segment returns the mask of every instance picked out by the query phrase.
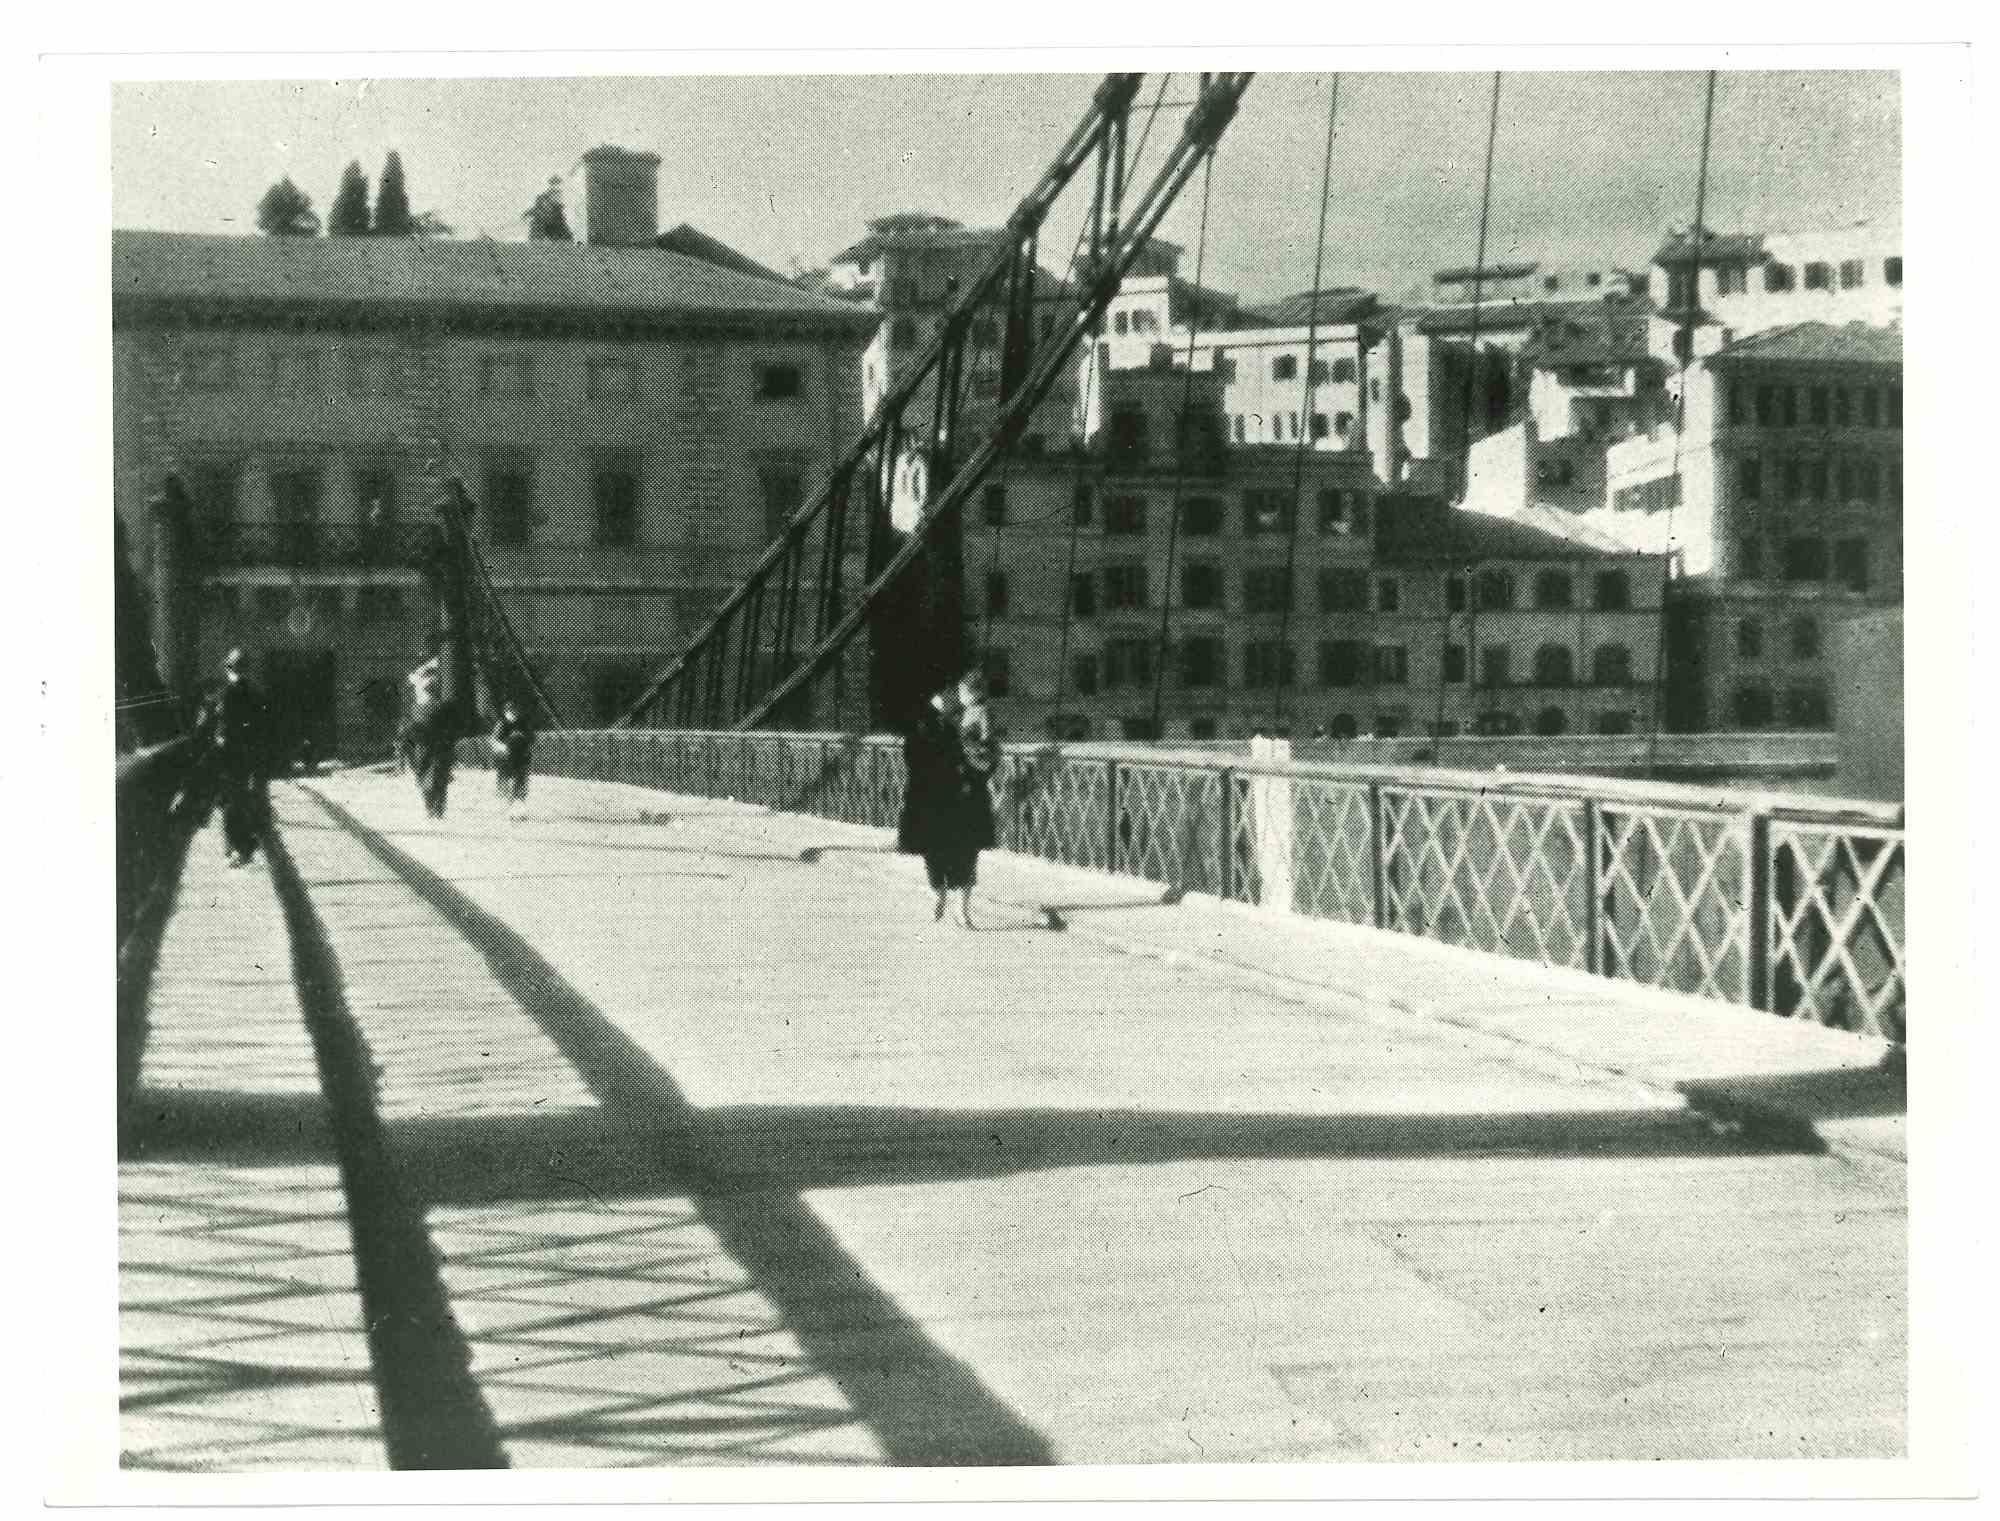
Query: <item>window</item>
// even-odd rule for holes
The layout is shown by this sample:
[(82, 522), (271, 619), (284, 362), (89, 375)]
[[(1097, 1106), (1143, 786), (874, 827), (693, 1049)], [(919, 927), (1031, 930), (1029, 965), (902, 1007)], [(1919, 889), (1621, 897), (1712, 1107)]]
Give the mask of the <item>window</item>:
[(1562, 708), (1555, 706), (1546, 706), (1537, 713), (1534, 723), (1534, 733), (1545, 736), (1561, 735), (1567, 729), (1567, 716)]
[(1408, 684), (1408, 651), (1406, 645), (1376, 645), (1373, 651), (1373, 672), (1375, 682), (1379, 685), (1395, 685)]
[(1731, 706), (1732, 718), (1737, 726), (1744, 729), (1755, 729), (1769, 727), (1775, 715), (1775, 704), (1769, 688), (1761, 683), (1751, 682), (1740, 685), (1734, 692)]
[(1592, 683), (1601, 686), (1628, 686), (1633, 680), (1632, 656), (1628, 647), (1619, 643), (1608, 643), (1597, 648), (1593, 655), (1592, 668)]
[(1152, 643), (1144, 639), (1108, 640), (1103, 649), (1103, 685), (1109, 689), (1150, 686), (1153, 680)]
[(1209, 740), (1215, 737), (1217, 729), (1217, 721), (1212, 717), (1199, 716), (1190, 718), (1188, 722), (1188, 731), (1190, 739)]
[(1611, 710), (1600, 713), (1595, 720), (1595, 732), (1604, 735), (1626, 735), (1633, 732), (1635, 725), (1634, 715), (1628, 710)]
[(391, 531), (397, 514), (398, 482), (394, 469), (386, 465), (374, 465), (357, 470), (353, 478), (354, 503), (363, 558), (377, 559), (391, 551)]
[(481, 357), (478, 368), (478, 390), (481, 395), (531, 399), (536, 393), (533, 355), (529, 354), (489, 354)]
[(1102, 568), (1103, 588), (1103, 606), (1107, 611), (1144, 609), (1148, 604), (1148, 585), (1147, 566), (1136, 563), (1106, 565)]
[[(592, 488), (595, 516), (595, 541), (599, 546), (616, 547), (630, 546), (637, 542), (640, 476), (637, 458), (628, 454), (604, 457), (593, 467)], [(765, 491), (767, 522), (774, 509), (768, 470)], [(796, 482), (796, 472), (790, 473)]]
[(1747, 411), (1746, 394), (1749, 388), (1744, 381), (1733, 379), (1727, 382), (1726, 394), (1727, 404), (1727, 422), (1732, 425), (1741, 425), (1746, 419)]
[(986, 573), (984, 584), (986, 614), (991, 617), (1005, 617), (1009, 611), (1010, 589), (1008, 577), (1004, 571), (992, 570)]
[(377, 625), (397, 621), (402, 616), (403, 600), (401, 587), (392, 585), (363, 585), (356, 590), (356, 620), (365, 624)]
[(1489, 570), (1480, 573), (1477, 580), (1477, 596), (1479, 609), (1483, 611), (1511, 609), (1514, 605), (1515, 593), (1513, 577), (1505, 570)]
[(1796, 427), (1799, 421), (1798, 388), (1790, 385), (1779, 387), (1780, 394), (1782, 422), (1785, 427)]
[(1790, 727), (1805, 729), (1820, 729), (1830, 726), (1831, 720), (1830, 704), (1825, 689), (1817, 684), (1794, 686), (1787, 690), (1785, 698), (1785, 722)]
[(1222, 501), (1212, 498), (1189, 498), (1183, 502), (1181, 512), (1181, 533), (1191, 537), (1213, 537), (1220, 534), (1224, 515)]
[(1736, 627), (1736, 654), (1740, 659), (1749, 660), (1761, 659), (1763, 652), (1763, 629), (1760, 620), (1746, 617), (1739, 620)]
[(1852, 259), (1841, 262), (1839, 273), (1841, 290), (1860, 288), (1864, 283), (1864, 261), (1860, 259)]
[(1764, 285), (1767, 293), (1777, 293), (1790, 291), (1795, 287), (1796, 273), (1791, 265), (1779, 263), (1769, 263), (1764, 266)]
[(1190, 610), (1219, 610), (1223, 604), (1223, 575), (1220, 567), (1214, 563), (1197, 561), (1183, 564), (1181, 571), (1181, 598), (1183, 607)]
[(237, 378), (235, 349), (224, 344), (189, 344), (182, 347), (179, 357), (178, 379), (181, 386), (189, 391), (212, 392), (228, 391), (235, 386)]
[(1503, 687), (1509, 684), (1511, 673), (1511, 650), (1506, 644), (1486, 646), (1481, 652), (1481, 684), (1488, 687)]
[(1539, 647), (1534, 655), (1533, 670), (1535, 684), (1545, 686), (1565, 686), (1571, 683), (1574, 675), (1573, 656), (1566, 646), (1550, 643)]
[(1811, 462), (1808, 471), (1808, 494), (1815, 503), (1827, 501), (1830, 487), (1830, 475), (1828, 461), (1823, 457)]
[(1354, 420), (1352, 413), (1345, 411), (1335, 413), (1334, 426), (1336, 435), (1343, 440), (1347, 440), (1351, 434)]
[(1289, 571), (1284, 566), (1270, 567), (1250, 567), (1244, 571), (1244, 611), (1253, 614), (1283, 613), (1289, 606), (1291, 599), (1291, 585)]
[(1843, 457), (1836, 466), (1836, 499), (1843, 503), (1852, 501), (1856, 494), (1856, 484), (1857, 476), (1854, 461)]
[(1902, 428), (1903, 422), (1902, 391), (1900, 385), (1891, 385), (1887, 391), (1887, 422), (1891, 428)]
[(1110, 419), (1108, 434), (1108, 448), (1113, 468), (1138, 468), (1150, 455), (1149, 420), (1143, 409), (1127, 407), (1115, 410)]
[(1777, 420), (1779, 403), (1777, 386), (1767, 384), (1758, 386), (1755, 391), (1755, 412), (1757, 424), (1761, 426), (1774, 426)]
[(1834, 544), (1833, 560), (1834, 576), (1837, 581), (1856, 592), (1866, 592), (1869, 586), (1869, 547), (1866, 538), (1851, 537), (1839, 540)]
[(1804, 266), (1804, 287), (1808, 290), (1831, 290), (1833, 272), (1830, 264), (1823, 261), (1811, 261)]
[(1721, 266), (1716, 269), (1716, 286), (1718, 295), (1742, 294), (1747, 288), (1747, 269), (1741, 266)]
[(1534, 595), (1536, 608), (1547, 610), (1562, 610), (1572, 607), (1572, 579), (1568, 571), (1545, 569), (1537, 574)]
[(1783, 461), (1781, 476), (1781, 498), (1789, 503), (1803, 500), (1805, 477), (1805, 466), (1804, 461), (1794, 458)]
[(215, 545), (230, 532), (237, 517), (243, 468), (239, 459), (202, 459), (186, 468), (184, 481), (193, 511), (195, 531), (204, 544)]
[(317, 467), (305, 465), (278, 469), (270, 476), (270, 489), (276, 522), (280, 559), (288, 564), (309, 563), (317, 557), (319, 519), (322, 494), (322, 477)]
[(1233, 440), (1238, 444), (1245, 443), (1245, 421), (1244, 414), (1234, 414), (1233, 421)]
[(764, 507), (765, 533), (768, 538), (776, 538), (804, 500), (804, 478), (802, 468), (791, 462), (774, 462), (759, 466), (759, 478)]
[(1802, 660), (1819, 659), (1821, 652), (1821, 632), (1818, 620), (1810, 615), (1803, 615), (1793, 620), (1790, 632), (1790, 651), (1792, 658)]
[(1079, 619), (1087, 619), (1095, 616), (1097, 609), (1096, 579), (1090, 573), (1079, 573), (1072, 576), (1071, 585), (1072, 614)]
[(1157, 331), (1159, 326), (1156, 314), (1152, 310), (1143, 308), (1132, 312), (1131, 331), (1135, 334), (1151, 333)]
[(1322, 613), (1354, 613), (1367, 611), (1367, 574), (1359, 570), (1330, 569), (1321, 571), (1318, 578), (1319, 604)]
[(1242, 493), (1243, 531), (1247, 536), (1288, 533), (1292, 530), (1293, 500), (1288, 492), (1278, 489), (1251, 489)]
[(1762, 482), (1761, 461), (1753, 457), (1739, 460), (1737, 470), (1737, 484), (1739, 497), (1747, 501), (1759, 501), (1762, 495)]
[(1630, 608), (1630, 591), (1629, 578), (1624, 570), (1607, 570), (1596, 574), (1594, 589), (1594, 604), (1597, 609), (1607, 611), (1622, 611)]
[(1903, 260), (1901, 256), (1890, 256), (1883, 261), (1883, 277), (1886, 284), (1894, 288), (1900, 288), (1903, 282)]
[(1863, 458), (1858, 464), (1858, 495), (1863, 502), (1870, 505), (1879, 505), (1881, 493), (1881, 466), (1877, 458)]
[(489, 538), (492, 543), (509, 545), (527, 543), (533, 522), (533, 467), (527, 461), (506, 461), (489, 465), (484, 476), (484, 506)]
[(323, 354), (316, 349), (292, 347), (278, 349), (271, 354), (269, 389), (272, 394), (282, 396), (307, 396), (321, 394), (324, 388)]
[(1860, 419), (1863, 426), (1875, 427), (1880, 425), (1880, 395), (1877, 389), (1871, 386), (1862, 389), (1860, 396)]
[(985, 651), (981, 664), (989, 694), (996, 697), (1003, 697), (1011, 694), (1011, 652), (1003, 648), (992, 648)]
[(1280, 685), (1290, 687), (1296, 680), (1294, 653), (1290, 645), (1273, 640), (1251, 640), (1244, 645), (1244, 686), (1254, 690), (1268, 690)]
[(1379, 580), (1377, 587), (1377, 611), (1385, 613), (1394, 613), (1400, 610), (1400, 582), (1392, 577), (1386, 577)]
[[(1214, 356), (1213, 368), (1218, 379), (1225, 384), (1235, 382), (1237, 378), (1237, 365), (1235, 359), (1226, 355), (1225, 351), (1217, 350)], [(1240, 443), (1240, 417), (1238, 421)]]
[(1783, 572), (1786, 582), (1817, 582), (1826, 580), (1828, 570), (1826, 542), (1820, 538), (1807, 536), (1789, 538), (1785, 543)]
[(1467, 583), (1464, 576), (1455, 574), (1446, 576), (1444, 585), (1446, 609), (1451, 613), (1460, 613), (1465, 611), (1467, 604)]
[(1466, 678), (1466, 650), (1464, 644), (1448, 643), (1443, 648), (1441, 656), (1441, 678), (1444, 684), (1463, 684)]
[(1290, 381), (1297, 378), (1298, 366), (1296, 357), (1289, 355), (1275, 357), (1272, 363), (1272, 378), (1277, 381)]
[(1329, 378), (1329, 366), (1326, 360), (1313, 359), (1308, 366), (1308, 375), (1309, 383), (1314, 385), (1326, 383)]
[(592, 358), (586, 364), (586, 394), (589, 399), (628, 399), (638, 395), (640, 370), (638, 360), (630, 358)]
[(1357, 379), (1356, 362), (1350, 358), (1340, 358), (1332, 362), (1331, 379), (1337, 383), (1352, 383)]
[(1084, 480), (1075, 486), (1073, 497), (1073, 515), (1075, 523), (1080, 526), (1087, 526), (1092, 522), (1094, 511), (1094, 494), (1092, 484)]
[(1330, 431), (1329, 419), (1325, 413), (1316, 411), (1311, 416), (1311, 436), (1314, 441), (1324, 440), (1329, 437)]
[(1120, 496), (1106, 499), (1103, 530), (1106, 535), (1136, 535), (1144, 533), (1146, 528), (1146, 498), (1137, 496)]
[(1007, 518), (1007, 504), (1005, 485), (996, 483), (985, 486), (982, 501), (983, 520), (986, 526), (998, 528), (1005, 525)]
[(1846, 387), (1836, 387), (1833, 391), (1833, 421), (1836, 426), (1845, 427), (1851, 422), (1851, 396)]
[(1096, 655), (1082, 654), (1073, 657), (1071, 665), (1071, 685), (1078, 694), (1088, 696), (1096, 693), (1099, 686), (1099, 665)]
[(1179, 668), (1180, 685), (1187, 688), (1208, 688), (1221, 685), (1223, 680), (1224, 648), (1222, 640), (1212, 637), (1192, 637), (1181, 641)]
[(1123, 335), (1128, 334), (1130, 324), (1127, 312), (1120, 311), (1114, 314), (1113, 321), (1114, 334)]
[(1363, 535), (1368, 531), (1369, 512), (1368, 499), (1359, 491), (1348, 491), (1341, 488), (1321, 488), (1317, 494), (1319, 529), (1322, 534)]
[(1363, 677), (1365, 645), (1355, 640), (1331, 640), (1321, 642), (1318, 647), (1318, 682), (1323, 687), (1343, 688), (1361, 685)]

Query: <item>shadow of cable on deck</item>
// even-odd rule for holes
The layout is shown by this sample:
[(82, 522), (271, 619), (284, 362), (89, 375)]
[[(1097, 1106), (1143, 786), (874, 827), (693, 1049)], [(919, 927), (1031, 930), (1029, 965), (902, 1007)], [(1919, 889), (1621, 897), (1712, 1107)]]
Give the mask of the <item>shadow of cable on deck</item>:
[[(725, 1191), (701, 1163), (705, 1122), (661, 1069), (515, 932), (332, 801), (308, 788), (315, 802), (403, 880), (477, 949), (500, 984), (540, 1026), (606, 1107), (627, 1119), (604, 1152), (627, 1158), (629, 1184), (649, 1194), (683, 1190), (708, 1231), (781, 1315), (808, 1363), (832, 1379), (892, 1463), (929, 1465), (1038, 1464), (1055, 1460), (1048, 1442), (991, 1393), (967, 1367), (944, 1352), (879, 1289), (794, 1191)], [(494, 1166), (508, 1150), (494, 1120), (480, 1121), (482, 1170)], [(401, 1169), (443, 1187), (451, 1169), (425, 1163)], [(554, 1121), (572, 1156), (579, 1129), (574, 1115)], [(634, 1156), (633, 1117), (654, 1143)], [(590, 1192), (572, 1182), (562, 1185), (568, 1198), (584, 1198)], [(392, 1150), (405, 1145), (401, 1125)]]

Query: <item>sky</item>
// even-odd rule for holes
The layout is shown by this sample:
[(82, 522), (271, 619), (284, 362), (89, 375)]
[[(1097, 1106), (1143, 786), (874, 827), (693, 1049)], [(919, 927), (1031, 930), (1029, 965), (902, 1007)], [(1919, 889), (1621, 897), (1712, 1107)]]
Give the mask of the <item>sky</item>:
[[(113, 225), (197, 232), (249, 233), (264, 188), (289, 174), (325, 213), (350, 159), (374, 181), (390, 148), (402, 154), (414, 209), (435, 211), (462, 236), (525, 237), (523, 213), (550, 175), (580, 175), (580, 154), (602, 142), (659, 153), (661, 226), (689, 222), (778, 270), (818, 266), (862, 234), (866, 220), (893, 210), (928, 210), (980, 226), (1000, 222), (1033, 184), (1084, 111), (1099, 76), (1019, 73), (169, 82), (112, 86)], [(1501, 80), (1487, 248), (1489, 259), (1645, 266), (1667, 230), (1693, 222), (1705, 86), (1702, 73), (1510, 73)], [(1476, 255), (1492, 74), (1340, 74), (1322, 283), (1398, 293)], [(1900, 78), (1893, 72), (1722, 72), (1716, 88), (1705, 221), (1715, 230), (1787, 230), (1901, 216)], [(1310, 288), (1332, 74), (1263, 74), (1254, 80), (1215, 158), (1205, 241), (1199, 237), (1203, 179), (1191, 181), (1161, 231), (1187, 248), (1182, 272), (1192, 277), (1200, 251), (1203, 283), (1256, 299)], [(1195, 75), (1173, 75), (1136, 175), (1150, 178), (1193, 93)], [(1060, 269), (1075, 222), (1058, 215), (1043, 242), (1043, 262)], [(1136, 144), (1161, 77), (1143, 83), (1131, 130)]]

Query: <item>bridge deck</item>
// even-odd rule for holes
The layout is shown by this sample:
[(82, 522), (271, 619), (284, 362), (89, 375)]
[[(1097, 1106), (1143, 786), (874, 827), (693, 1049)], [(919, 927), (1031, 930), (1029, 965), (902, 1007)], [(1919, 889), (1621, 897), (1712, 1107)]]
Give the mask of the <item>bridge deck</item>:
[[(1277, 1461), (1890, 1456), (1904, 1448), (1905, 1217), (1893, 1083), (1855, 1038), (1358, 930), (1272, 921), (1122, 880), (995, 856), (978, 933), (932, 924), (919, 870), (869, 831), (605, 784), (538, 781), (532, 819), (510, 824), (478, 775), (462, 776), (448, 820), (428, 821), (406, 781), (351, 773), (276, 789), (272, 862), (228, 873), (214, 837), (198, 838), (162, 943), (121, 1153), (126, 1462), (137, 1467)], [(1697, 1113), (1676, 1084), (1717, 1082)], [(1747, 1095), (1748, 1126), (1714, 1123)]]

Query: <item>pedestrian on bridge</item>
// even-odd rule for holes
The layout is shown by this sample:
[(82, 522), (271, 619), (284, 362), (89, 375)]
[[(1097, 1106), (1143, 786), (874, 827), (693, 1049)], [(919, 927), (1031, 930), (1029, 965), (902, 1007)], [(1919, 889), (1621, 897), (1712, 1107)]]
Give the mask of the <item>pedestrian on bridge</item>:
[(222, 683), (204, 717), (208, 749), (207, 760), (216, 798), (221, 804), (225, 851), (231, 867), (245, 867), (254, 856), (268, 815), (269, 715), (263, 694), (248, 677), (241, 648), (232, 648), (224, 660)]
[(434, 818), (444, 817), (455, 757), (454, 714), (441, 699), (439, 663), (435, 657), (410, 673), (411, 714), (406, 733), (410, 759), (428, 815)]
[(507, 700), (490, 738), (497, 792), (509, 802), (509, 819), (518, 819), (524, 816), (529, 782), (534, 731), (522, 715), (516, 701)]
[(978, 853), (995, 842), (988, 780), (998, 759), (997, 737), (982, 682), (970, 676), (963, 683), (936, 693), (906, 728), (904, 742), (907, 782), (898, 821), (898, 850), (922, 856), (934, 898), (933, 918), (942, 920), (948, 901), (955, 896), (955, 919), (963, 928), (973, 928), (969, 895), (976, 882)]

